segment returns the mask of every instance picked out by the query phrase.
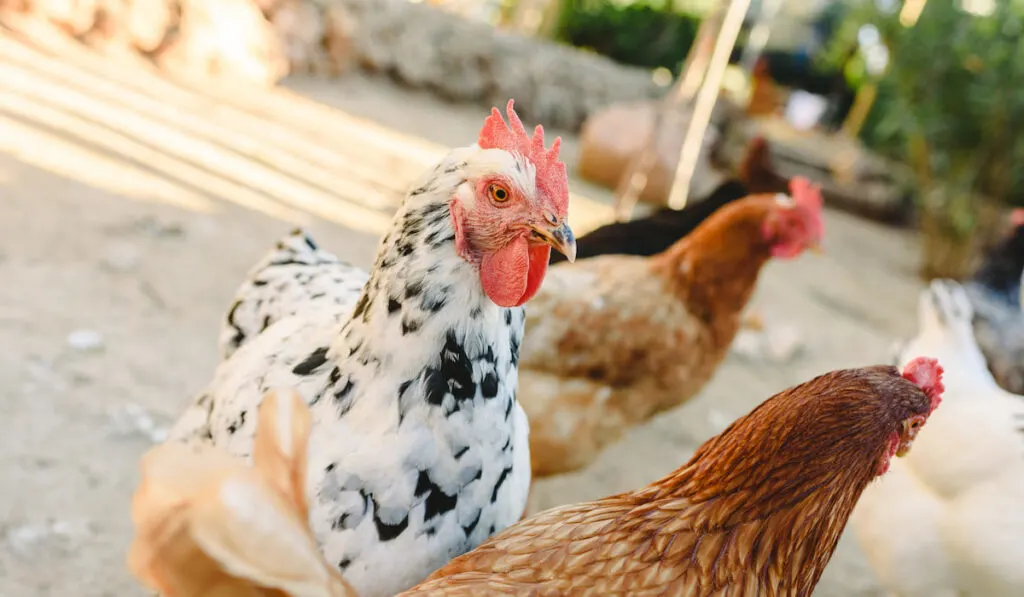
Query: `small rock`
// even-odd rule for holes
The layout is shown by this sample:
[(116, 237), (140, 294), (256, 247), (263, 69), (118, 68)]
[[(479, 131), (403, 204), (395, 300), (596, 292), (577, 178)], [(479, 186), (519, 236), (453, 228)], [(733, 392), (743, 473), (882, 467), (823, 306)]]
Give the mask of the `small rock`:
[(325, 33), (325, 24), (321, 10), (315, 5), (299, 0), (285, 0), (275, 8), (270, 19), (274, 29), (281, 41), (292, 73), (314, 73), (319, 62), (327, 58), (323, 56)]
[(15, 551), (25, 555), (36, 547), (53, 541), (64, 542), (90, 534), (92, 524), (85, 522), (76, 522), (51, 520), (37, 524), (21, 524), (9, 526), (3, 538)]
[(804, 344), (802, 334), (795, 326), (789, 325), (778, 325), (767, 330), (765, 341), (767, 355), (773, 360), (778, 363), (789, 361), (799, 353)]
[(741, 357), (752, 360), (758, 358), (760, 355), (761, 333), (747, 329), (740, 329), (737, 333), (733, 340), (731, 347), (731, 351)]
[(110, 416), (119, 433), (126, 434), (141, 434), (155, 444), (161, 443), (166, 440), (168, 433), (168, 428), (162, 425), (158, 425), (151, 413), (136, 403), (128, 403), (121, 407), (110, 412)]
[(168, 34), (177, 24), (177, 18), (171, 2), (163, 0), (132, 0), (126, 8), (126, 14), (121, 17), (125, 20), (124, 26), (127, 30), (134, 47), (143, 52), (152, 52), (157, 50), (165, 40)]
[(113, 271), (120, 272), (125, 272), (130, 271), (136, 268), (140, 260), (139, 253), (137, 249), (129, 243), (121, 242), (112, 245), (106, 250), (103, 261), (104, 266)]
[(95, 352), (103, 349), (104, 345), (104, 339), (101, 333), (94, 330), (84, 329), (80, 329), (68, 334), (67, 341), (68, 346), (76, 350), (84, 352)]
[(12, 528), (8, 531), (6, 537), (11, 546), (17, 550), (23, 552), (27, 551), (46, 536), (46, 530), (42, 528), (28, 525), (21, 525)]
[(732, 352), (747, 360), (775, 363), (782, 363), (790, 361), (802, 350), (804, 344), (802, 334), (796, 327), (789, 325), (776, 324), (767, 326), (761, 331), (756, 331), (749, 329), (741, 329), (734, 338), (731, 348)]
[(77, 387), (88, 385), (94, 381), (93, 375), (85, 371), (72, 371), (69, 376), (72, 384)]
[(163, 46), (156, 54), (157, 65), (176, 73), (191, 76), (214, 76), (221, 79), (263, 86), (273, 85), (288, 73), (288, 62), (283, 43), (258, 6), (248, 0), (184, 0), (181, 4), (181, 14), (179, 26), (173, 40)]
[(146, 218), (140, 223), (143, 230), (150, 235), (157, 237), (179, 237), (184, 236), (185, 232), (184, 226), (179, 222), (164, 222), (154, 218)]

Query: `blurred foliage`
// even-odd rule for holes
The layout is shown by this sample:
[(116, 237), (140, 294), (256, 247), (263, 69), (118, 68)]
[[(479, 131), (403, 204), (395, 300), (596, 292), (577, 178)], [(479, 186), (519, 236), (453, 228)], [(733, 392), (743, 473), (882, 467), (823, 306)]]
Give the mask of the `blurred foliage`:
[[(687, 11), (696, 4), (688, 2), (665, 0), (551, 0), (560, 3), (557, 26), (552, 27), (555, 37), (563, 42), (607, 56), (620, 63), (648, 68), (664, 67), (677, 75), (680, 71), (703, 17)], [(834, 79), (839, 71), (835, 67), (817, 68), (806, 53), (767, 50), (763, 54), (768, 62), (773, 79), (781, 85), (804, 89), (814, 93), (828, 94), (835, 89)], [(837, 25), (842, 13), (827, 9), (815, 25), (815, 29), (824, 29), (826, 33)], [(737, 63), (746, 43), (742, 34), (729, 61)]]
[[(1024, 84), (1024, 7), (1019, 0), (995, 0), (988, 15), (971, 14), (962, 10), (962, 0), (928, 0), (915, 23), (908, 27), (901, 23), (901, 3), (896, 1), (860, 0), (853, 6), (822, 59), (836, 67), (840, 62), (855, 83), (878, 83), (878, 97), (861, 135), (870, 147), (907, 162), (914, 170), (925, 211), (942, 217), (955, 235), (970, 236), (977, 222), (981, 197), (1024, 205), (1024, 139), (1016, 131), (1024, 122), (1024, 95), (1016, 93)], [(857, 64), (858, 56), (846, 63), (863, 24), (874, 24), (891, 55), (887, 71), (876, 82)]]
[(554, 0), (563, 2), (556, 37), (577, 47), (587, 48), (622, 63), (649, 68), (663, 67), (678, 73), (695, 38), (702, 17), (677, 11), (672, 2), (649, 0), (624, 3), (613, 0)]

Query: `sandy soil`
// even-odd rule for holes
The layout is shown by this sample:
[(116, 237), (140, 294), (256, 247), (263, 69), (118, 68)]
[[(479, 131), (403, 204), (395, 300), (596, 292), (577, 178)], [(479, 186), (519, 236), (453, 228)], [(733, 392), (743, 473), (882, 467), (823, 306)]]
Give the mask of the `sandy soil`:
[[(456, 107), (376, 81), (355, 77), (336, 83), (294, 81), (290, 91), (260, 92), (231, 87), (195, 89), (167, 83), (146, 70), (115, 67), (95, 57), (56, 49), (59, 60), (0, 36), (0, 355), (2, 488), (0, 494), (0, 596), (141, 596), (122, 563), (130, 532), (127, 506), (137, 479), (137, 460), (213, 372), (218, 321), (227, 301), (250, 265), (295, 222), (309, 225), (322, 244), (355, 263), (369, 265), (380, 229), (408, 181), (447, 145), (470, 142), (485, 111), (478, 107)], [(682, 463), (698, 444), (771, 393), (829, 369), (883, 361), (891, 338), (912, 331), (917, 284), (912, 275), (915, 244), (910, 237), (839, 213), (827, 213), (827, 255), (769, 266), (754, 301), (770, 321), (792, 325), (803, 335), (804, 353), (787, 363), (732, 356), (700, 398), (649, 423), (612, 448), (590, 470), (537, 484), (539, 506), (583, 500), (646, 483)], [(880, 595), (853, 541), (846, 538), (816, 595)], [(572, 189), (589, 197), (573, 198), (574, 224), (581, 231), (608, 217), (607, 193), (574, 181)], [(574, 163), (575, 143), (568, 138), (567, 162)]]

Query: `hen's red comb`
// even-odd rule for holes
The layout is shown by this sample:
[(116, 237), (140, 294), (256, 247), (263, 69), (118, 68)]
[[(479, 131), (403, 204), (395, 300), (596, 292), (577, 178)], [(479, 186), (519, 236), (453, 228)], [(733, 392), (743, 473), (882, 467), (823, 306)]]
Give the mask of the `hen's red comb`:
[(1011, 211), (1010, 218), (1011, 223), (1015, 228), (1018, 227), (1024, 226), (1024, 208), (1017, 208)]
[(936, 409), (941, 401), (944, 388), (942, 381), (943, 368), (935, 358), (917, 357), (906, 365), (903, 369), (902, 376), (922, 389), (931, 401), (931, 410)]
[(823, 204), (823, 200), (820, 191), (820, 186), (813, 183), (808, 179), (802, 176), (794, 176), (790, 181), (790, 188), (791, 196), (796, 204), (810, 210), (820, 211)]
[(823, 234), (823, 222), (821, 216), (823, 201), (819, 185), (813, 183), (808, 179), (802, 176), (794, 176), (790, 181), (790, 195), (798, 209), (802, 211), (808, 215), (809, 224), (813, 227), (810, 232), (814, 234), (819, 240)]
[(545, 148), (543, 127), (537, 124), (532, 137), (528, 136), (523, 124), (513, 108), (514, 100), (510, 99), (507, 105), (508, 124), (506, 124), (499, 110), (495, 107), (485, 121), (479, 134), (478, 145), (484, 149), (499, 149), (520, 154), (532, 162), (536, 170), (536, 185), (543, 195), (551, 200), (560, 217), (566, 217), (568, 208), (568, 184), (565, 164), (558, 159), (561, 141), (560, 137), (556, 137), (550, 149)]

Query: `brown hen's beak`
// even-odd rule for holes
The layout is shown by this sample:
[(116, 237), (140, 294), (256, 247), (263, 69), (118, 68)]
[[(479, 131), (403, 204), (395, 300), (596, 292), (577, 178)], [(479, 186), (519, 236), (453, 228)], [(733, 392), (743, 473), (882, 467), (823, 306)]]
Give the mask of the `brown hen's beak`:
[(547, 244), (564, 255), (570, 263), (574, 262), (577, 250), (575, 237), (567, 222), (553, 228), (549, 226), (530, 226), (530, 230), (543, 242)]
[(824, 249), (820, 243), (817, 243), (809, 247), (809, 251), (814, 254), (818, 255), (822, 255), (825, 253)]
[(900, 434), (900, 440), (896, 452), (896, 457), (904, 457), (910, 450), (917, 435), (921, 428), (920, 424), (913, 427), (913, 419), (908, 419), (903, 422), (903, 428)]

